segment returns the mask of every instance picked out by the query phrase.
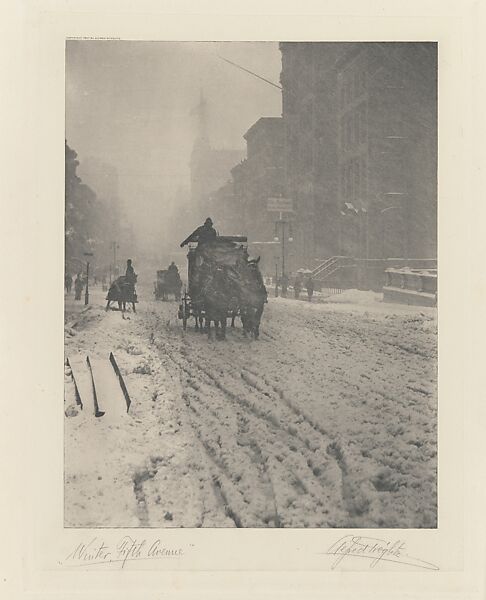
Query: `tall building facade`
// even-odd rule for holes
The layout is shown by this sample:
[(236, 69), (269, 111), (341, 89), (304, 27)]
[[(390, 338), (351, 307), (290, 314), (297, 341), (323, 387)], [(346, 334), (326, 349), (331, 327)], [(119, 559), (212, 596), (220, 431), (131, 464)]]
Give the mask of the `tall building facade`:
[(225, 223), (225, 229), (246, 236), (252, 241), (267, 241), (274, 238), (275, 213), (267, 212), (267, 202), (269, 198), (283, 196), (285, 191), (284, 148), (284, 135), (283, 122), (280, 117), (262, 117), (250, 127), (244, 136), (247, 146), (247, 156), (231, 168), (231, 179), (211, 195), (220, 220)]
[(285, 163), (286, 193), (295, 203), (295, 249), (304, 264), (311, 267), (316, 259), (334, 255), (346, 255), (364, 258), (399, 257), (436, 257), (437, 177), (437, 45), (432, 43), (288, 43), (279, 44), (282, 55), (283, 120), (285, 128)]
[(283, 196), (285, 191), (284, 166), (284, 138), (283, 123), (281, 117), (262, 117), (250, 127), (243, 137), (247, 144), (247, 158), (245, 164), (247, 175), (247, 182), (246, 196), (244, 200), (244, 220), (246, 229), (252, 241), (264, 241), (271, 240), (274, 234), (275, 213), (270, 213), (267, 209), (267, 202), (269, 198)]
[(349, 49), (337, 63), (339, 104), (338, 117), (339, 196), (341, 205), (352, 205), (356, 216), (346, 211), (344, 222), (351, 224), (340, 229), (351, 234), (341, 240), (341, 249), (354, 251), (354, 255), (372, 257), (436, 258), (437, 234), (436, 226), (437, 214), (437, 46), (429, 43), (364, 43)]
[(337, 254), (338, 242), (336, 228), (337, 217), (339, 213), (337, 137), (338, 133), (337, 112), (338, 106), (336, 62), (346, 50), (347, 44), (283, 43), (279, 46), (282, 54), (282, 70), (280, 79), (282, 87), (282, 111), (285, 130), (285, 164), (286, 194), (293, 200), (295, 211), (294, 248), (302, 263), (310, 266), (317, 257)]
[[(231, 181), (222, 186), (213, 196), (217, 201), (218, 222), (224, 223), (224, 231), (232, 234), (247, 235), (250, 245), (258, 244), (258, 253), (266, 255), (274, 250), (275, 222), (279, 215), (267, 210), (268, 199), (285, 196), (285, 170), (284, 125), (281, 117), (262, 117), (252, 125), (244, 135), (247, 147), (246, 157), (231, 169)], [(262, 268), (266, 271), (266, 262), (271, 263), (270, 273), (273, 269), (273, 260), (262, 256)]]

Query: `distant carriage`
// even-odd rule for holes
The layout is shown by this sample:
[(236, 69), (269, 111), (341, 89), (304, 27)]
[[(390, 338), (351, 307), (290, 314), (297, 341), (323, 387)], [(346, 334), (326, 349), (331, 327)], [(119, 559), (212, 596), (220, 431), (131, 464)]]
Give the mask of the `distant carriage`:
[(157, 279), (154, 285), (154, 295), (156, 300), (169, 301), (169, 294), (173, 294), (175, 301), (180, 301), (181, 297), (182, 283), (178, 271), (174, 269), (169, 269), (165, 270), (157, 270)]
[(189, 249), (188, 258), (188, 285), (183, 295), (178, 314), (186, 330), (188, 318), (194, 317), (196, 330), (203, 331), (203, 326), (211, 337), (211, 323), (214, 323), (217, 338), (225, 339), (227, 318), (232, 318), (232, 326), (236, 317), (241, 317), (245, 333), (253, 333), (256, 339), (259, 334), (259, 326), (264, 304), (266, 300), (266, 291), (256, 261), (248, 261), (247, 246), (247, 238), (240, 236), (220, 236), (214, 240)]

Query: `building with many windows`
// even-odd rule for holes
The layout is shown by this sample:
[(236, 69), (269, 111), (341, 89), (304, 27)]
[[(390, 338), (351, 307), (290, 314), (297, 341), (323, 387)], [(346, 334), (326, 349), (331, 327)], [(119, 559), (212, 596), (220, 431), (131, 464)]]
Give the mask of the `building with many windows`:
[[(262, 117), (250, 127), (244, 136), (247, 146), (247, 156), (231, 169), (231, 183), (224, 184), (212, 196), (218, 208), (215, 212), (218, 216), (221, 231), (247, 236), (250, 244), (256, 245), (260, 254), (266, 254), (273, 250), (275, 231), (275, 220), (279, 216), (267, 210), (267, 202), (269, 198), (283, 196), (285, 191), (284, 146), (284, 130), (282, 117)], [(271, 262), (273, 270), (273, 261), (262, 256), (262, 268), (266, 269), (265, 262)]]
[(364, 257), (384, 257), (427, 258), (436, 256), (437, 182), (437, 61), (436, 45), (427, 43), (366, 43), (353, 45), (336, 64), (339, 96), (338, 124), (339, 199), (341, 207), (352, 205), (351, 210), (345, 210), (341, 252)]
[(290, 42), (280, 44), (282, 56), (283, 119), (285, 131), (285, 166), (286, 194), (295, 201), (295, 250), (304, 265), (313, 266), (315, 259), (333, 255), (346, 255), (364, 258), (399, 257), (436, 257), (437, 181), (437, 45), (433, 43), (299, 43)]
[(283, 165), (284, 157), (284, 147), (283, 124), (281, 117), (263, 117), (250, 127), (243, 137), (247, 144), (247, 158), (245, 162), (245, 167), (247, 174), (247, 187), (244, 202), (244, 217), (245, 227), (253, 241), (267, 241), (273, 239), (275, 215), (267, 211), (267, 198), (283, 196), (285, 189), (285, 182)]

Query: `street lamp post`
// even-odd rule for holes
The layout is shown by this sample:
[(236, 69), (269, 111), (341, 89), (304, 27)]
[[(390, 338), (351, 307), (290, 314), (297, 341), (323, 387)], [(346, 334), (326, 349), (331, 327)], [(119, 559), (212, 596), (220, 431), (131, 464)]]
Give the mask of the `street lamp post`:
[(113, 257), (113, 278), (115, 279), (117, 276), (117, 266), (116, 251), (119, 246), (116, 241), (112, 241)]
[[(86, 278), (85, 299), (85, 305), (88, 305), (89, 301), (89, 269), (90, 263), (88, 259), (86, 266)], [(85, 252), (84, 255), (88, 257), (93, 256), (93, 252)]]
[(275, 259), (275, 297), (278, 297), (278, 266), (280, 257), (276, 256)]

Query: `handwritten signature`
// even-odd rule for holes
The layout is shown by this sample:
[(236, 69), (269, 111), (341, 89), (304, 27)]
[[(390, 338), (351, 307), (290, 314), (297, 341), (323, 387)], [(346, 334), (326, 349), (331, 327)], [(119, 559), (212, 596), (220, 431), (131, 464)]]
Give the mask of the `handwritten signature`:
[(123, 569), (127, 562), (139, 560), (154, 560), (179, 558), (185, 555), (183, 548), (175, 548), (164, 546), (160, 539), (150, 542), (145, 539), (137, 539), (127, 535), (113, 545), (107, 545), (103, 539), (95, 537), (87, 543), (79, 543), (68, 555), (65, 559), (64, 564), (70, 564), (74, 566), (86, 566), (104, 564), (118, 564)]
[(381, 539), (361, 536), (348, 535), (341, 538), (331, 546), (324, 554), (330, 555), (336, 557), (331, 566), (333, 570), (346, 559), (353, 557), (370, 560), (369, 567), (374, 568), (382, 561), (396, 563), (429, 570), (439, 570), (439, 567), (431, 563), (409, 555), (406, 550), (406, 543), (401, 540), (389, 541)]

